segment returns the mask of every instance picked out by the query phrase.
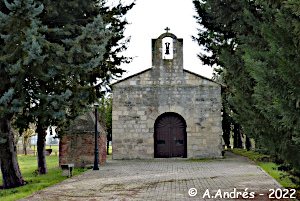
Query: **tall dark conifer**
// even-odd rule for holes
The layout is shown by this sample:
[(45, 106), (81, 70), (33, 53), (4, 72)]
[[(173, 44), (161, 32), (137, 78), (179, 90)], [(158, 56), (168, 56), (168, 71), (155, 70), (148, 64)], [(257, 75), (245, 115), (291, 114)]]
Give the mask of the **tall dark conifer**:
[[(37, 29), (42, 27), (38, 17), (44, 9), (42, 5), (38, 4), (33, 0), (16, 0), (14, 1), (1, 1), (0, 4), (0, 31), (1, 35), (0, 42), (1, 43), (0, 50), (0, 78), (0, 147), (0, 161), (4, 188), (11, 188), (24, 185), (25, 183), (18, 166), (16, 148), (13, 131), (11, 126), (13, 120), (23, 108), (30, 104), (28, 96), (28, 89), (26, 89), (26, 83), (29, 79), (29, 75), (32, 71), (31, 66), (27, 65), (26, 61), (30, 60), (32, 53), (25, 50), (28, 46), (25, 43), (30, 32), (30, 37), (36, 42), (38, 40), (42, 40), (42, 36), (37, 33)], [(36, 61), (42, 63), (44, 57), (35, 58)], [(34, 50), (38, 55), (39, 48)]]
[(47, 173), (45, 155), (45, 132), (48, 126), (53, 125), (59, 126), (62, 129), (93, 103), (103, 96), (106, 91), (108, 85), (114, 76), (120, 76), (123, 71), (118, 66), (123, 62), (127, 62), (128, 58), (117, 55), (126, 48), (128, 41), (124, 40), (123, 33), (127, 22), (122, 18), (134, 4), (127, 6), (118, 5), (112, 8), (105, 6), (108, 1), (100, 0), (92, 0), (84, 1), (74, 0), (72, 1), (63, 1), (55, 2), (43, 1), (45, 8), (40, 20), (49, 28), (44, 33), (46, 39), (50, 45), (47, 51), (47, 61), (43, 63), (44, 70), (44, 74), (48, 75), (48, 79), (39, 81), (40, 85), (33, 95), (41, 100), (31, 108), (30, 116), (37, 118), (38, 148), (38, 166), (41, 174)]
[[(60, 1), (16, 0), (9, 3), (1, 1), (2, 5), (0, 15), (1, 43), (4, 45), (0, 47), (1, 55), (0, 60), (2, 81), (0, 95), (1, 123), (6, 122), (1, 128), (1, 143), (5, 146), (1, 146), (1, 164), (3, 179), (4, 186), (8, 188), (23, 185), (24, 181), (19, 174), (18, 179), (11, 177), (18, 174), (16, 153), (14, 149), (14, 140), (9, 138), (11, 133), (9, 129), (13, 116), (17, 125), (20, 129), (28, 127), (30, 121), (37, 123), (38, 143), (38, 166), (40, 175), (47, 173), (47, 169), (45, 157), (45, 130), (51, 125), (63, 127), (68, 125), (74, 119), (105, 93), (103, 90), (114, 76), (120, 76), (123, 71), (117, 67), (122, 62), (126, 62), (128, 59), (116, 54), (125, 49), (128, 41), (119, 42), (123, 39), (124, 28), (127, 23), (123, 17), (134, 4), (127, 6), (118, 5), (112, 8), (105, 6), (106, 1)], [(13, 168), (5, 165), (15, 161)], [(9, 158), (6, 149), (14, 154)], [(5, 167), (11, 170), (6, 172)], [(8, 182), (17, 182), (14, 185)]]
[(296, 171), (300, 171), (300, 164), (298, 159), (300, 155), (299, 104), (299, 69), (299, 33), (300, 21), (299, 4), (296, 0), (282, 1), (277, 0), (271, 1), (267, 0), (253, 1), (244, 0), (240, 1), (225, 0), (219, 1), (207, 0), (202, 2), (195, 0), (194, 4), (198, 14), (197, 21), (207, 29), (200, 32), (195, 39), (212, 53), (212, 56), (200, 55), (201, 60), (208, 64), (217, 64), (223, 67), (222, 76), (229, 88), (231, 94), (230, 105), (235, 112), (234, 119), (241, 124), (246, 134), (254, 138), (257, 144), (268, 149), (270, 153), (293, 167)]

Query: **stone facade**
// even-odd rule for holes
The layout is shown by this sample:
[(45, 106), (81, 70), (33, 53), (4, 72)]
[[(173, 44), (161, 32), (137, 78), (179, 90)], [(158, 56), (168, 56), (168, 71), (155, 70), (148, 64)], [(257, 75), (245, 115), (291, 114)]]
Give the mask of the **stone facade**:
[[(59, 146), (59, 165), (64, 164), (70, 164), (70, 163), (74, 164), (74, 168), (85, 168), (86, 165), (93, 165), (94, 163), (95, 134), (95, 120), (93, 112), (89, 112), (77, 118), (67, 132), (67, 134), (63, 135), (61, 138)], [(102, 163), (106, 162), (106, 133), (98, 122), (97, 128), (98, 132), (98, 147), (99, 151), (98, 160), (98, 164), (102, 164)]]
[[(135, 75), (119, 81), (113, 85), (112, 143), (113, 149), (113, 159), (149, 159), (154, 158), (154, 124), (159, 116), (166, 113), (175, 113), (184, 118), (186, 125), (186, 154), (187, 158), (220, 158), (222, 149), (221, 142), (222, 135), (221, 118), (221, 86), (218, 84), (206, 78), (183, 69), (183, 40), (170, 33), (164, 33), (158, 39), (152, 39), (152, 65), (153, 67)], [(173, 40), (173, 59), (164, 59), (162, 42), (165, 37), (171, 37)]]

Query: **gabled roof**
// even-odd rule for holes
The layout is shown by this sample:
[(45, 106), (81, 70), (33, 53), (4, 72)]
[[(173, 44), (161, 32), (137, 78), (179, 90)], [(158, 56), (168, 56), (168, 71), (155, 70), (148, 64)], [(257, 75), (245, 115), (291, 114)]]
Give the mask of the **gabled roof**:
[[(90, 133), (94, 133), (95, 131), (95, 118), (93, 113), (89, 111), (84, 114), (77, 117), (68, 129), (65, 130), (69, 133), (77, 134)], [(100, 135), (101, 134), (106, 134), (106, 132), (100, 124), (98, 120), (97, 122), (97, 129)]]
[(140, 72), (127, 77), (117, 81), (117, 82), (111, 84), (111, 86), (115, 85), (116, 84), (122, 82), (131, 78), (139, 75), (151, 70), (153, 68), (149, 68)]
[[(148, 69), (142, 71), (127, 77), (117, 81), (116, 82), (111, 84), (110, 86), (112, 86), (116, 84), (120, 83), (134, 77), (144, 73), (148, 71), (152, 70), (152, 68), (148, 68)], [(220, 84), (215, 81), (206, 77), (190, 71), (185, 69), (183, 69), (183, 71), (191, 74), (198, 77), (209, 81), (214, 83), (218, 84)]]
[(188, 73), (192, 74), (203, 79), (207, 80), (211, 82), (213, 82), (217, 84), (220, 84), (215, 81), (204, 76), (198, 74), (185, 69), (182, 70)]

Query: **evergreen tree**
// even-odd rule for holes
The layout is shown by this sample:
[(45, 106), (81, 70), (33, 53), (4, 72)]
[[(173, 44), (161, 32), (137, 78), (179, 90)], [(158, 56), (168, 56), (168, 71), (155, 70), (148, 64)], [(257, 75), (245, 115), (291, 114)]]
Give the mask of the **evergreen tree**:
[[(33, 0), (16, 0), (9, 3), (5, 0), (1, 1), (0, 22), (1, 43), (0, 50), (0, 63), (1, 69), (0, 74), (1, 78), (0, 91), (0, 161), (4, 188), (11, 188), (21, 186), (25, 184), (18, 165), (15, 141), (11, 125), (13, 118), (28, 104), (28, 91), (25, 87), (28, 77), (27, 72), (33, 70), (24, 62), (32, 56), (23, 50), (26, 48), (25, 42), (29, 32), (32, 32), (32, 38), (38, 40), (42, 38), (36, 31), (37, 27), (40, 27), (40, 22), (38, 19), (38, 15), (43, 11), (43, 6), (35, 3)], [(37, 58), (42, 63), (43, 57)], [(39, 50), (33, 50), (38, 52)]]
[[(37, 98), (36, 94), (38, 94), (39, 101), (31, 109), (30, 116), (37, 118), (38, 148), (38, 165), (40, 174), (47, 174), (45, 155), (45, 132), (50, 125), (55, 125), (61, 128), (65, 127), (91, 104), (103, 96), (104, 92), (103, 89), (109, 84), (111, 77), (120, 75), (123, 71), (117, 67), (122, 62), (126, 62), (127, 58), (116, 55), (126, 48), (126, 40), (123, 45), (118, 43), (123, 37), (124, 28), (127, 22), (122, 20), (123, 16), (133, 5), (122, 7), (121, 4), (113, 8), (105, 7), (105, 1), (76, 1), (61, 1), (53, 4), (45, 2), (45, 11), (42, 15), (41, 19), (48, 27), (45, 36), (51, 47), (48, 53), (48, 63), (44, 62), (45, 71), (43, 73), (48, 75), (49, 79), (40, 82), (43, 87), (39, 87), (35, 91), (34, 98)], [(26, 114), (23, 119), (29, 117)]]
[[(51, 125), (63, 127), (68, 125), (75, 118), (103, 95), (102, 89), (109, 83), (112, 77), (120, 75), (123, 71), (117, 67), (122, 62), (126, 62), (127, 58), (116, 56), (119, 52), (125, 49), (127, 41), (122, 44), (118, 43), (123, 37), (124, 26), (128, 23), (122, 18), (134, 4), (124, 7), (120, 4), (112, 9), (104, 6), (105, 1), (54, 1), (16, 0), (10, 3), (5, 1), (5, 7), (1, 11), (1, 43), (5, 44), (1, 49), (1, 65), (5, 68), (1, 69), (1, 73), (4, 77), (0, 100), (3, 119), (10, 121), (15, 114), (16, 124), (20, 129), (26, 129), (30, 122), (36, 122), (38, 137), (38, 166), (40, 175), (47, 173), (45, 154), (45, 130)], [(5, 140), (8, 132), (2, 130), (2, 142), (12, 143), (14, 140)], [(13, 160), (1, 156), (1, 166)], [(4, 171), (3, 178), (6, 188), (15, 186), (8, 184)], [(25, 184), (22, 179), (19, 185)], [(15, 26), (18, 22), (21, 26)], [(7, 143), (6, 148), (11, 146)], [(28, 19), (23, 17), (28, 15)]]
[[(300, 158), (300, 149), (299, 138), (300, 134), (299, 125), (299, 118), (300, 113), (296, 106), (297, 101), (300, 88), (299, 81), (299, 40), (300, 38), (298, 28), (300, 24), (300, 17), (296, 8), (299, 8), (299, 3), (292, 1), (275, 1), (271, 2), (262, 0), (259, 4), (261, 8), (260, 12), (261, 18), (259, 25), (260, 30), (257, 34), (262, 36), (266, 43), (265, 48), (258, 48), (253, 46), (245, 45), (244, 49), (245, 53), (244, 59), (246, 63), (246, 67), (251, 71), (251, 74), (258, 84), (254, 88), (257, 101), (256, 107), (260, 109), (261, 112), (268, 121), (273, 130), (271, 139), (262, 138), (263, 142), (268, 145), (267, 149), (276, 154), (279, 159), (290, 165), (298, 171), (300, 171), (300, 162), (296, 158)], [(270, 141), (276, 141), (276, 148), (270, 144)]]
[(217, 64), (223, 67), (222, 75), (231, 94), (230, 101), (231, 108), (235, 111), (235, 120), (242, 125), (246, 135), (253, 137), (258, 145), (268, 148), (271, 154), (291, 165), (296, 171), (300, 171), (299, 153), (299, 112), (297, 108), (299, 89), (299, 74), (297, 70), (299, 65), (299, 5), (297, 1), (262, 0), (256, 1), (234, 1), (230, 0), (220, 1), (207, 0), (202, 3), (194, 1), (195, 7), (199, 15), (197, 19), (206, 29), (195, 38), (198, 42), (212, 52), (212, 56), (199, 55), (201, 59), (208, 64)]
[(223, 134), (222, 136), (225, 144), (229, 149), (231, 148), (230, 143), (231, 130), (232, 120), (230, 113), (231, 113), (230, 107), (229, 107), (227, 99), (227, 89), (226, 91), (227, 86), (223, 85), (221, 85), (222, 106), (222, 128)]
[(98, 109), (98, 120), (107, 132), (107, 156), (109, 153), (109, 141), (112, 141), (112, 98), (110, 94), (108, 97), (103, 97), (101, 101), (101, 103)]

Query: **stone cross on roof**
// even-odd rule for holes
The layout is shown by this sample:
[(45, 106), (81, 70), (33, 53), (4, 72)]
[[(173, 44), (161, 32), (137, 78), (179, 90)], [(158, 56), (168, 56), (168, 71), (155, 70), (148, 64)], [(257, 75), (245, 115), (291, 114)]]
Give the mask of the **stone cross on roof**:
[(168, 32), (170, 29), (171, 28), (167, 27), (163, 30), (166, 30), (167, 34)]

